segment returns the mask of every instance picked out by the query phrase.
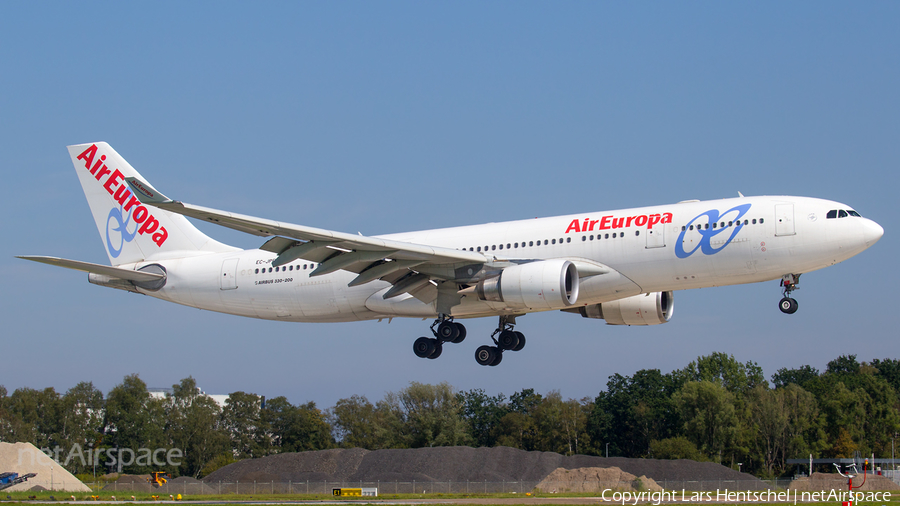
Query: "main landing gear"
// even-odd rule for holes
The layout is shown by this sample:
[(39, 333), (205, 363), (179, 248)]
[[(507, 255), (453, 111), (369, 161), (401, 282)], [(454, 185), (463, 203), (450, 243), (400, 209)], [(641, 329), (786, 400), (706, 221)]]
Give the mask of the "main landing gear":
[[(491, 339), (496, 346), (481, 346), (476, 350), (475, 357), (479, 364), (485, 366), (496, 366), (501, 362), (503, 351), (518, 351), (524, 348), (526, 340), (522, 333), (514, 330), (515, 316), (501, 316), (498, 327), (491, 335)], [(421, 337), (415, 340), (413, 347), (414, 352), (419, 358), (437, 359), (442, 353), (443, 343), (447, 342), (456, 344), (462, 342), (466, 336), (466, 329), (462, 324), (454, 322), (452, 318), (442, 314), (431, 326), (431, 330), (435, 338)]]
[(799, 288), (799, 279), (800, 275), (788, 274), (783, 276), (781, 283), (783, 290), (783, 297), (779, 303), (779, 307), (782, 312), (786, 314), (794, 314), (798, 309), (798, 302), (790, 296), (793, 291)]
[(513, 330), (515, 323), (515, 316), (500, 316), (498, 328), (491, 334), (491, 338), (496, 346), (491, 346), (485, 345), (478, 348), (475, 353), (475, 359), (480, 365), (487, 366), (497, 366), (502, 360), (502, 354), (504, 350), (509, 351), (520, 351), (525, 345), (526, 340), (524, 334)]
[(423, 358), (436, 359), (442, 354), (442, 346), (444, 342), (449, 342), (455, 344), (460, 343), (466, 338), (466, 329), (462, 324), (452, 321), (452, 318), (442, 314), (431, 326), (431, 330), (435, 337), (433, 338), (421, 337), (415, 340), (413, 347), (414, 352), (418, 357)]

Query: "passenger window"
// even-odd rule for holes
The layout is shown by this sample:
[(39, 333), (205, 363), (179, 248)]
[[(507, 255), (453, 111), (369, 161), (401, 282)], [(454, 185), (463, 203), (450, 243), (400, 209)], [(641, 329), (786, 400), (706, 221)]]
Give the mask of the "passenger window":
[(549, 241), (545, 239), (543, 242), (544, 245), (548, 245)]
[(692, 224), (689, 228), (689, 230), (693, 231), (694, 230), (694, 226)]
[(255, 274), (259, 274), (259, 270), (257, 267), (255, 270)]
[(721, 222), (720, 224), (720, 228), (724, 228), (725, 226), (725, 222)]
[(760, 224), (763, 224), (764, 223), (764, 219), (762, 218), (760, 218), (759, 221)]
[(477, 247), (477, 252), (481, 252), (481, 247), (479, 247), (481, 246)]
[(501, 250), (503, 249), (503, 245), (501, 243), (499, 246), (500, 251)]
[(515, 243), (514, 244), (514, 248), (518, 248), (519, 247), (519, 243), (517, 242)]
[(750, 224), (749, 223), (749, 220), (745, 219), (743, 224), (746, 225)]
[(635, 236), (639, 236), (640, 235), (640, 231), (638, 230), (639, 231), (635, 231)]
[(731, 227), (733, 223), (732, 221), (729, 221), (728, 224), (729, 227)]
[(713, 225), (713, 229), (716, 229), (717, 227), (717, 223), (714, 222)]
[(587, 237), (586, 236), (582, 236), (582, 240), (584, 243), (587, 239)]
[(594, 240), (594, 236), (592, 235), (590, 235), (590, 240), (592, 241)]
[(269, 274), (270, 272), (271, 274), (272, 270), (271, 266), (268, 270)]
[(704, 226), (705, 229), (709, 229), (709, 223), (706, 223)]
[(607, 234), (609, 233), (605, 234), (605, 238), (607, 239), (609, 238), (609, 234)]
[(492, 250), (496, 250), (496, 245), (492, 245), (491, 248)]
[(554, 244), (556, 244), (556, 239), (554, 239), (556, 238), (552, 239), (551, 243)]
[(529, 247), (533, 247), (534, 243), (533, 245), (533, 241), (529, 241)]
[(839, 210), (838, 218), (844, 218), (848, 216), (848, 213), (844, 210)]
[(754, 225), (757, 224), (757, 220), (755, 219), (753, 219), (752, 221), (752, 225), (753, 223)]
[(511, 244), (507, 243), (506, 248), (509, 249), (510, 249), (510, 245)]
[(571, 242), (571, 237), (567, 237), (569, 238), (566, 238), (566, 242), (569, 243)]

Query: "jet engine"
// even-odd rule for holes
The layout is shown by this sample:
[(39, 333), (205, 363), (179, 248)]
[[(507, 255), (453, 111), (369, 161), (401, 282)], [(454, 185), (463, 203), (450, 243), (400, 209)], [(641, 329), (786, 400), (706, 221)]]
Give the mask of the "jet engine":
[(568, 307), (576, 303), (579, 291), (579, 276), (575, 265), (570, 260), (555, 259), (527, 263), (504, 268), (500, 274), (480, 281), (476, 286), (476, 294), (481, 301), (500, 302), (513, 309), (552, 309)]
[[(582, 316), (588, 318), (605, 319), (608, 325), (655, 325), (665, 323), (671, 319), (674, 309), (674, 299), (673, 292), (667, 291), (638, 295), (605, 303), (579, 307), (578, 311)], [(574, 312), (574, 308), (568, 311)]]

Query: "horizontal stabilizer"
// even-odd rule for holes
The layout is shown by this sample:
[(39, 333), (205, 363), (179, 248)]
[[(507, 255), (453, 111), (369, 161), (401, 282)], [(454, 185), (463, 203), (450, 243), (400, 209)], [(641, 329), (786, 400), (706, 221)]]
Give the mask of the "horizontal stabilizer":
[(114, 278), (138, 282), (145, 282), (156, 281), (165, 278), (164, 274), (150, 272), (138, 271), (79, 261), (45, 256), (16, 256), (19, 258), (47, 264), (90, 273), (100, 274)]

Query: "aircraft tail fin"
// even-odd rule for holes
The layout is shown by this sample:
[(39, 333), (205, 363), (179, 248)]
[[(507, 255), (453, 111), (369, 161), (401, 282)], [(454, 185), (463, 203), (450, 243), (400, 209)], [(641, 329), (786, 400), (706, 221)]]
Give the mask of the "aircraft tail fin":
[(132, 166), (105, 142), (67, 146), (111, 264), (115, 266), (143, 261), (182, 257), (204, 252), (228, 252), (236, 249), (212, 239), (196, 228), (183, 216), (156, 208), (144, 206), (132, 193), (125, 181), (125, 177), (133, 177), (146, 181)]

